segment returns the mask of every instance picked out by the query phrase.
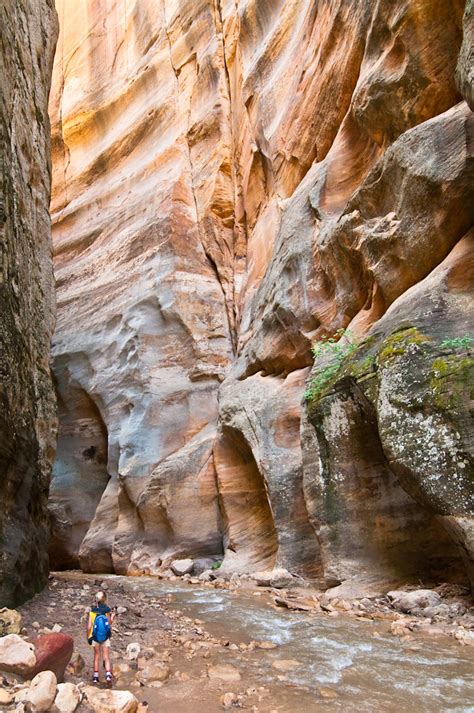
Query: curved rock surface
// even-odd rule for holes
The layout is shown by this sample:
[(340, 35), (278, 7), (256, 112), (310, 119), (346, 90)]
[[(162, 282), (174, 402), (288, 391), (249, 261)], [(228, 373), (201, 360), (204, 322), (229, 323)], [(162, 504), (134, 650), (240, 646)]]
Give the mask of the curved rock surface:
[(0, 606), (15, 606), (42, 588), (49, 572), (47, 552), (49, 528), (47, 501), (56, 432), (55, 400), (49, 365), (50, 344), (54, 325), (54, 289), (51, 253), (51, 228), (48, 210), (51, 182), (50, 157), (50, 128), (47, 111), (54, 50), (58, 29), (53, 0), (43, 0), (33, 3), (22, 0), (5, 0), (1, 10), (0, 81), (0, 424)]
[[(467, 266), (471, 252), (473, 115), (459, 92), (469, 101), (470, 4), (455, 0), (358, 2), (162, 0), (154, 4), (57, 0), (61, 29), (50, 111), (54, 129), (54, 241), (59, 310), (53, 355), (60, 402), (60, 438), (51, 496), (54, 531), (51, 553), (55, 567), (81, 565), (86, 571), (157, 572), (176, 558), (224, 555), (222, 573), (278, 569), (335, 584), (352, 577), (389, 580), (414, 576), (465, 578), (463, 559), (471, 546), (472, 433), (469, 429), (469, 396), (455, 364), (448, 363), (440, 397), (430, 380), (435, 359), (454, 356), (460, 343), (470, 360), (472, 324)], [(420, 350), (381, 361), (387, 339), (410, 332), (420, 335)], [(313, 362), (311, 345), (348, 328), (332, 364)], [(443, 425), (446, 439), (460, 438), (451, 460), (440, 461), (444, 440), (426, 454), (427, 431)], [(365, 364), (347, 380), (345, 357)], [(308, 415), (302, 403), (305, 388), (310, 392)]]

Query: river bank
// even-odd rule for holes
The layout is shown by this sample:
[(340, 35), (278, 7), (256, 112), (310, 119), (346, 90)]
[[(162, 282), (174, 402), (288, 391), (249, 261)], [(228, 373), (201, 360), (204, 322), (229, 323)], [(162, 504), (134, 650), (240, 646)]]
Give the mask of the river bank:
[[(467, 711), (474, 696), (474, 688), (470, 682), (474, 650), (471, 646), (474, 613), (464, 592), (445, 585), (436, 615), (415, 616), (398, 611), (385, 597), (358, 600), (326, 599), (323, 594), (304, 588), (285, 590), (259, 587), (247, 580), (200, 582), (191, 577), (166, 579), (86, 575), (76, 572), (55, 573), (42, 593), (21, 608), (25, 636), (58, 629), (75, 637), (75, 653), (65, 679), (77, 684), (90, 683), (92, 654), (85, 637), (84, 614), (90, 608), (96, 589), (106, 588), (110, 605), (119, 607), (112, 644), (115, 689), (129, 690), (154, 713), (194, 713), (198, 704), (210, 713), (239, 707), (256, 713), (287, 713), (330, 710), (393, 711), (410, 707), (419, 711)], [(82, 703), (79, 711), (93, 710)]]

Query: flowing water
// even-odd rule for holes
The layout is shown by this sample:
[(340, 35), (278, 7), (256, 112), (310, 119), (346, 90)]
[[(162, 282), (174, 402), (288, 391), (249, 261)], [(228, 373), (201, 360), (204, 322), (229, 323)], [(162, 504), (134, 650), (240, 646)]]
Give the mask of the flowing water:
[[(473, 650), (448, 639), (416, 638), (404, 644), (378, 623), (355, 621), (346, 617), (311, 616), (274, 608), (252, 592), (216, 590), (141, 578), (125, 580), (127, 587), (158, 597), (166, 596), (174, 607), (190, 618), (203, 620), (203, 625), (213, 636), (226, 637), (235, 643), (267, 640), (278, 644), (278, 648), (260, 653), (251, 673), (259, 685), (282, 687), (282, 708), (274, 709), (288, 711), (318, 711), (325, 710), (365, 712), (369, 713), (413, 711), (423, 713), (446, 711), (461, 713), (474, 712), (474, 689)], [(283, 686), (271, 664), (275, 659), (295, 659), (302, 664), (297, 670), (285, 673), (287, 680)], [(336, 692), (337, 698), (321, 701), (320, 687)], [(243, 662), (236, 655), (235, 663), (242, 671)]]

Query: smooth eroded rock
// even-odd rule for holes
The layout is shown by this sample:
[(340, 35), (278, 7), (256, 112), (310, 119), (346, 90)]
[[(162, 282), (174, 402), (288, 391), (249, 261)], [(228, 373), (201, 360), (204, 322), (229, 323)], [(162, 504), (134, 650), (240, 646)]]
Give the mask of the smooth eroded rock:
[(9, 705), (13, 699), (11, 694), (9, 692), (2, 688), (1, 690), (0, 688), (0, 705)]
[(136, 713), (138, 702), (134, 695), (130, 691), (107, 690), (102, 690), (89, 686), (85, 686), (84, 693), (88, 703), (96, 713)]
[[(59, 315), (52, 353), (60, 401), (60, 435), (51, 493), (53, 531), (50, 554), (55, 565), (128, 574), (159, 574), (176, 558), (222, 559), (221, 577), (281, 569), (333, 587), (347, 581), (368, 588), (393, 588), (395, 582), (448, 576), (462, 582), (473, 547), (471, 494), (462, 472), (472, 468), (466, 382), (469, 355), (462, 354), (462, 375), (451, 358), (439, 370), (433, 361), (446, 358), (441, 343), (470, 335), (468, 248), (462, 261), (430, 301), (426, 281), (462, 243), (472, 225), (472, 115), (456, 87), (455, 70), (459, 57), (458, 86), (469, 101), (469, 1), (463, 30), (463, 1), (417, 0), (371, 3), (341, 0), (328, 3), (221, 3), (220, 13), (210, 0), (146, 4), (139, 10), (57, 0), (63, 22), (51, 101), (54, 183), (52, 209)], [(415, 327), (437, 346), (430, 356), (412, 342), (401, 356), (391, 342), (398, 332)], [(333, 352), (318, 352), (318, 345), (329, 336)], [(456, 466), (440, 457), (456, 450)], [(438, 404), (428, 386), (435, 379)]]
[(35, 654), (35, 648), (33, 644), (26, 641), (16, 634), (10, 634), (0, 638), (0, 670), (2, 670), (25, 676), (30, 676), (37, 664), (37, 658)]
[(32, 673), (37, 673), (45, 670), (49, 670), (54, 672), (59, 683), (63, 680), (65, 671), (72, 657), (74, 645), (74, 641), (72, 637), (63, 633), (52, 633), (45, 634), (31, 640), (35, 650), (36, 664)]
[(174, 574), (178, 576), (182, 576), (189, 573), (192, 573), (194, 569), (194, 561), (188, 558), (188, 559), (175, 560), (171, 563), (170, 567)]
[(429, 607), (435, 607), (441, 603), (441, 598), (438, 593), (431, 590), (424, 590), (422, 589), (408, 592), (401, 590), (388, 592), (387, 596), (390, 600), (393, 606), (403, 612), (409, 613), (417, 609), (425, 609)]
[(139, 671), (136, 677), (141, 684), (145, 686), (155, 681), (166, 681), (170, 675), (170, 670), (168, 666), (163, 663), (158, 662), (149, 664)]
[(74, 713), (81, 701), (81, 693), (78, 687), (72, 683), (60, 683), (57, 687), (57, 693), (54, 702), (54, 704), (59, 713)]
[(52, 671), (46, 670), (39, 673), (33, 678), (27, 694), (25, 700), (26, 709), (34, 713), (44, 713), (50, 709), (55, 699), (57, 688), (57, 680), (55, 675)]

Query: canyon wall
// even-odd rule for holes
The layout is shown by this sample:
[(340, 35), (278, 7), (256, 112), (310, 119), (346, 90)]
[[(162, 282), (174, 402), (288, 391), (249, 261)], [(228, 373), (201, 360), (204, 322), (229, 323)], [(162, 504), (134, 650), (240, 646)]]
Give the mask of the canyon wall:
[(51, 180), (48, 105), (54, 50), (58, 29), (53, 0), (42, 0), (32, 3), (22, 0), (6, 0), (1, 9), (0, 80), (0, 397), (0, 607), (20, 603), (43, 587), (48, 575), (48, 555), (49, 519), (47, 505), (50, 477), (55, 445), (56, 419), (54, 392), (49, 365), (50, 345), (54, 324), (54, 292), (49, 205)]
[(61, 31), (56, 58), (50, 111), (53, 125), (53, 233), (58, 302), (54, 355), (60, 414), (59, 443), (51, 494), (53, 566), (134, 574), (159, 572), (176, 556), (224, 559), (220, 572), (288, 572), (332, 586), (351, 579), (370, 584), (413, 578), (466, 580), (472, 549), (472, 358), (473, 123), (472, 118), (472, 6), (457, 0), (384, 0), (375, 4), (333, 0), (213, 0), (142, 2), (57, 0)]

